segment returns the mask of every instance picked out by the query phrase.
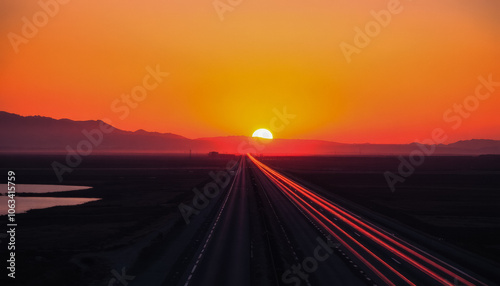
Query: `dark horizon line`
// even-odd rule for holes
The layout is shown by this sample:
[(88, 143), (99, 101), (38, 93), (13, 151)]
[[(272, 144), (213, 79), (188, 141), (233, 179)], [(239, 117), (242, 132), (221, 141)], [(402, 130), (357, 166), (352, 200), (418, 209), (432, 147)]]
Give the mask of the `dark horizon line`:
[[(144, 131), (142, 132), (153, 133), (168, 135), (174, 135), (182, 137), (189, 140), (199, 140), (219, 138), (244, 137), (247, 138), (256, 138), (251, 136), (245, 135), (224, 135), (207, 137), (203, 137), (191, 138), (175, 133), (170, 132), (150, 131), (146, 130), (142, 128), (135, 130), (130, 130), (120, 129), (100, 119), (78, 120), (67, 118), (57, 118), (41, 115), (23, 115), (6, 111), (0, 110), (0, 113), (4, 113), (21, 117), (25, 118), (34, 117), (43, 118), (55, 120), (66, 120), (74, 122), (103, 122), (111, 126), (115, 129), (121, 131), (134, 133)], [(414, 141), (403, 143), (374, 143), (366, 142), (360, 143), (332, 141), (323, 139), (314, 139), (292, 138), (278, 138), (274, 137), (276, 138), (266, 140), (288, 140), (311, 141), (316, 141), (320, 142), (341, 144), (348, 145), (404, 145), (419, 144), (428, 145), (418, 142)], [(435, 144), (433, 145), (437, 146), (442, 145), (446, 145), (446, 146), (461, 142), (474, 141), (491, 141), (500, 142), (500, 139), (480, 138), (473, 138), (465, 139), (463, 138), (456, 141), (444, 144), (445, 143)]]

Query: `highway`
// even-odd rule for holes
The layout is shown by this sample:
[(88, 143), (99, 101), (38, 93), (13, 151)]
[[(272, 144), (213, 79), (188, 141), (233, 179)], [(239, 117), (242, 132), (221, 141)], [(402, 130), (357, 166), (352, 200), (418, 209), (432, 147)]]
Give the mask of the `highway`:
[(240, 160), (237, 172), (233, 183), (224, 199), (223, 203), (210, 230), (196, 261), (192, 268), (185, 285), (250, 285), (250, 219), (248, 205), (249, 205), (247, 193), (249, 191), (248, 172), (246, 172), (246, 160)]
[(267, 166), (249, 154), (240, 160), (236, 174), (228, 190), (222, 193), (207, 231), (203, 235), (178, 285), (345, 285), (486, 285), (461, 268), (435, 256), (431, 253), (400, 238), (391, 231), (384, 229), (320, 195)]

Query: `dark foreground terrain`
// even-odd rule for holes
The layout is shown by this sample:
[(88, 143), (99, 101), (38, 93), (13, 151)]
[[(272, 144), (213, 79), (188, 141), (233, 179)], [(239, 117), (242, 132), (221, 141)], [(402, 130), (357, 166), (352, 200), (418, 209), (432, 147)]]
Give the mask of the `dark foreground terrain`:
[[(194, 188), (210, 181), (210, 171), (224, 170), (231, 157), (219, 158), (211, 158), (205, 156), (141, 154), (139, 155), (103, 155), (86, 157), (79, 166), (69, 174), (65, 174), (63, 182), (59, 182), (51, 166), (52, 161), (64, 163), (65, 155), (0, 155), (0, 170), (7, 184), (7, 172), (11, 170), (16, 172), (16, 184), (57, 184), (91, 186), (93, 189), (49, 194), (36, 194), (36, 196), (102, 198), (102, 200), (77, 206), (64, 206), (38, 210), (33, 210), (23, 214), (17, 214), (16, 247), (16, 279), (14, 284), (6, 276), (6, 270), (2, 262), (0, 285), (107, 285), (112, 276), (113, 265), (124, 265), (131, 269), (130, 260), (146, 251), (151, 241), (161, 238), (162, 243), (168, 243), (168, 233), (175, 233), (177, 228), (186, 227), (178, 208), (179, 203), (192, 200)], [(0, 243), (1, 262), (7, 259), (7, 247), (5, 239)], [(112, 251), (134, 245), (134, 249), (129, 250), (129, 254), (120, 257)], [(0, 233), (6, 233), (7, 216), (1, 216)]]
[[(64, 162), (64, 155), (0, 155), (0, 172), (15, 171), (17, 184), (57, 184), (91, 186), (92, 189), (44, 195), (50, 196), (102, 198), (102, 200), (78, 206), (55, 207), (17, 215), (16, 250), (16, 283), (6, 279), (5, 269), (2, 265), (0, 285), (127, 285), (130, 277), (130, 285), (184, 285), (186, 270), (191, 268), (214, 222), (225, 205), (226, 189), (187, 225), (179, 210), (179, 204), (192, 205), (194, 187), (199, 190), (214, 180), (210, 172), (234, 172), (227, 169), (228, 161), (238, 161), (241, 168), (246, 168), (248, 172), (235, 178), (233, 185), (248, 192), (245, 196), (231, 196), (227, 207), (233, 214), (222, 215), (220, 227), (228, 226), (230, 235), (213, 234), (219, 237), (232, 237), (229, 225), (248, 233), (249, 241), (237, 242), (251, 245), (249, 273), (262, 273), (257, 280), (248, 281), (252, 285), (286, 285), (279, 277), (294, 261), (285, 249), (306, 242), (314, 246), (315, 231), (311, 231), (301, 239), (297, 236), (288, 241), (285, 233), (299, 233), (303, 227), (295, 230), (301, 217), (285, 222), (287, 210), (273, 209), (260, 181), (265, 182), (250, 164), (231, 156), (218, 157), (179, 155), (136, 154), (132, 155), (104, 155), (85, 157), (81, 164), (59, 182), (51, 166), (52, 161)], [(395, 157), (267, 157), (259, 158), (262, 162), (290, 176), (324, 195), (390, 229), (397, 229), (399, 225), (417, 230), (424, 238), (420, 239), (413, 233), (408, 235), (411, 240), (435, 252), (437, 247), (428, 241), (439, 241), (452, 247), (437, 253), (495, 282), (498, 277), (491, 265), (500, 262), (500, 157), (482, 156), (478, 157), (430, 157), (403, 183), (397, 184), (394, 193), (390, 190), (384, 177), (386, 171), (397, 171), (399, 159)], [(232, 263), (222, 256), (221, 260), (207, 262), (215, 269), (193, 277), (191, 285), (198, 285), (209, 278), (219, 282), (222, 277), (210, 277), (222, 263), (237, 265), (238, 261)], [(235, 240), (223, 243), (218, 237), (207, 251), (214, 259)], [(339, 256), (334, 262), (338, 271), (345, 274), (351, 272)], [(3, 262), (7, 257), (6, 242), (3, 238), (0, 247)], [(307, 246), (296, 248), (298, 257), (309, 255)], [(1, 216), (0, 232), (5, 234), (6, 216)], [(250, 229), (241, 229), (240, 215)], [(471, 253), (463, 256), (453, 248), (466, 250)], [(321, 268), (317, 272), (325, 277), (333, 274), (326, 269), (322, 275)], [(244, 208), (248, 207), (248, 213), (238, 214)], [(313, 285), (326, 282), (311, 280)], [(179, 258), (167, 257), (174, 252)], [(283, 229), (279, 227), (280, 221), (286, 224)], [(277, 258), (283, 259), (283, 264), (278, 264)], [(176, 265), (166, 269), (163, 265)], [(177, 247), (185, 243), (188, 247)], [(398, 233), (404, 237), (404, 230)]]

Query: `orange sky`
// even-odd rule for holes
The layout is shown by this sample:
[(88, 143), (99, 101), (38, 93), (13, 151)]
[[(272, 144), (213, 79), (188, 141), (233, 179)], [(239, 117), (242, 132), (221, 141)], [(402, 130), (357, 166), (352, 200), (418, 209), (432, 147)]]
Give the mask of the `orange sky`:
[[(116, 127), (128, 130), (142, 129), (180, 134), (190, 138), (235, 135), (251, 135), (257, 128), (271, 128), (270, 121), (275, 115), (272, 110), (285, 108), (296, 117), (274, 137), (285, 138), (320, 139), (342, 142), (405, 143), (430, 137), (433, 129), (439, 126), (447, 131), (451, 141), (475, 138), (500, 139), (500, 87), (454, 130), (443, 118), (444, 112), (474, 93), (480, 75), (500, 81), (500, 3), (495, 0), (399, 1), (402, 8), (359, 54), (353, 54), (349, 64), (340, 49), (340, 43), (354, 44), (355, 27), (363, 27), (374, 18), (369, 11), (386, 9), (389, 1), (295, 1), (244, 0), (220, 19), (211, 1), (185, 1), (155, 0), (132, 1), (104, 0), (72, 0), (61, 6), (33, 36), (17, 46), (18, 54), (11, 43), (10, 32), (22, 37), (23, 16), (32, 21), (33, 15), (42, 10), (37, 1), (6, 0), (0, 3), (0, 34), (4, 35), (0, 44), (0, 110), (26, 115), (39, 115), (80, 120), (109, 118)], [(157, 67), (170, 75), (123, 119), (111, 109), (112, 102), (142, 83), (147, 66)]]

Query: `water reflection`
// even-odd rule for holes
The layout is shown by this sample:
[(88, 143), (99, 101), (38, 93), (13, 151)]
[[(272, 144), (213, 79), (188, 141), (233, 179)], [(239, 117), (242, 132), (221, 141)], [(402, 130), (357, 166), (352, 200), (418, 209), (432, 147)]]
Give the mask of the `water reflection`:
[[(16, 184), (16, 193), (42, 193), (57, 192), (61, 192), (79, 190), (91, 189), (93, 187), (85, 186), (80, 186), (58, 185), (51, 185), (31, 184)], [(0, 193), (4, 194), (7, 193), (7, 184), (0, 184)]]
[[(15, 205), (16, 214), (24, 213), (32, 209), (40, 209), (58, 206), (71, 206), (99, 200), (98, 198), (77, 198), (69, 197), (71, 198), (59, 197), (24, 197), (15, 195), (16, 204)], [(16, 194), (25, 193), (35, 193), (39, 194), (43, 193), (60, 192), (66, 192), (70, 191), (91, 189), (91, 187), (85, 186), (52, 185), (28, 184), (16, 184)], [(0, 215), (4, 215), (8, 213), (8, 198), (6, 195), (8, 191), (8, 184), (0, 184), (0, 192), (3, 196), (0, 196)]]
[[(101, 199), (96, 198), (71, 198), (49, 197), (19, 197), (19, 196), (15, 198), (16, 200), (16, 214), (24, 213), (32, 209), (40, 209), (52, 207), (57, 206), (71, 206), (99, 200)], [(8, 197), (4, 196), (0, 196), (0, 215), (4, 215), (8, 213), (7, 203)]]

